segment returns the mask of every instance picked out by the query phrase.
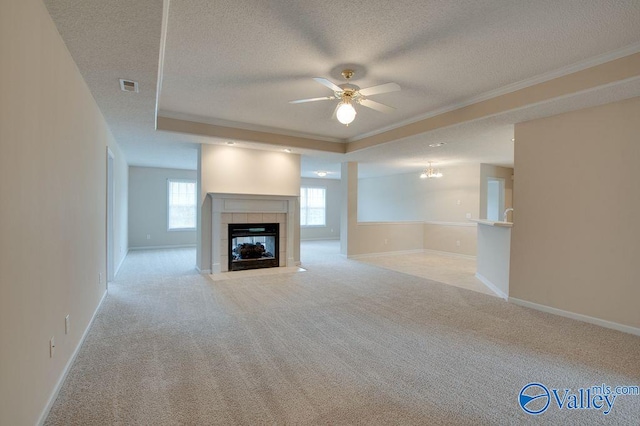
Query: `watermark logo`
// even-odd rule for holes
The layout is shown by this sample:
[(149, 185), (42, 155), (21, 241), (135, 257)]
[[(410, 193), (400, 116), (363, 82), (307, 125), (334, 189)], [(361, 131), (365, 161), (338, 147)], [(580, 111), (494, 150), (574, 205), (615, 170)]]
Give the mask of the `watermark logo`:
[(550, 391), (543, 384), (537, 383), (529, 383), (520, 391), (519, 398), (519, 403), (522, 409), (527, 413), (533, 415), (537, 415), (542, 413), (548, 409), (551, 399)]
[(608, 415), (612, 410), (618, 396), (623, 396), (632, 395), (636, 396), (640, 395), (640, 386), (608, 386), (605, 384), (592, 386), (585, 388), (580, 388), (574, 391), (571, 389), (550, 389), (540, 383), (529, 383), (522, 388), (519, 394), (518, 401), (522, 410), (531, 415), (538, 415), (544, 413), (552, 404), (561, 410), (565, 409), (570, 410), (595, 410), (600, 411), (604, 415)]

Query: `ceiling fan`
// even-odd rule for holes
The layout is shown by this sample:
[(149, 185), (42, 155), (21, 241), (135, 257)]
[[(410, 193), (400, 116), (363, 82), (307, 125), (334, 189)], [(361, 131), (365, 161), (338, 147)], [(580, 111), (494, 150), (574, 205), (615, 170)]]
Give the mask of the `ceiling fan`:
[(357, 113), (353, 105), (355, 103), (375, 110), (381, 112), (392, 112), (394, 108), (369, 99), (369, 96), (402, 90), (397, 83), (387, 83), (362, 89), (359, 86), (349, 83), (355, 72), (350, 69), (344, 69), (341, 74), (346, 79), (347, 83), (337, 85), (327, 79), (319, 77), (314, 77), (315, 81), (327, 87), (333, 91), (334, 95), (330, 96), (297, 100), (288, 102), (294, 104), (326, 100), (334, 100), (339, 99), (340, 101), (335, 110), (335, 114), (339, 122), (348, 126), (354, 120)]

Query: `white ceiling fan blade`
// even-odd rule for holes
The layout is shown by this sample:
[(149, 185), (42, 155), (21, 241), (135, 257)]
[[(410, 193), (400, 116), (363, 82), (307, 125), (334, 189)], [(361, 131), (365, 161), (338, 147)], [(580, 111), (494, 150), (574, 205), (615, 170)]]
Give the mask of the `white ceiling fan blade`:
[(358, 92), (363, 96), (368, 96), (397, 91), (401, 90), (400, 86), (396, 83), (388, 83), (361, 89)]
[(325, 100), (332, 100), (337, 99), (333, 96), (328, 96), (326, 97), (310, 98), (291, 101), (288, 102), (291, 104), (296, 104), (310, 102)]
[(359, 104), (366, 107), (373, 109), (377, 111), (385, 113), (392, 112), (396, 109), (395, 108), (382, 104), (378, 102), (367, 99), (359, 100)]
[(325, 86), (335, 92), (342, 92), (342, 88), (341, 88), (332, 82), (324, 78), (318, 77), (314, 77), (313, 79), (317, 82)]

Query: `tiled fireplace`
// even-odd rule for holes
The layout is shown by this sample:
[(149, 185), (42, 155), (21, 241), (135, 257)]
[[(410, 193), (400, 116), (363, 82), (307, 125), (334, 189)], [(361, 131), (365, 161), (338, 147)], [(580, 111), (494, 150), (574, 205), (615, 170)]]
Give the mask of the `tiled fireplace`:
[[(279, 259), (277, 266), (295, 266), (294, 255), (294, 226), (296, 222), (297, 208), (297, 197), (262, 195), (240, 194), (208, 193), (212, 200), (212, 273), (230, 272), (229, 267), (233, 261), (229, 256), (232, 248), (229, 239), (229, 224), (247, 225), (247, 229), (258, 229), (268, 225), (277, 225), (278, 233), (278, 243), (274, 246), (270, 246), (264, 250), (273, 250), (273, 247), (277, 247), (278, 253), (273, 256)], [(276, 266), (272, 264), (268, 266)]]

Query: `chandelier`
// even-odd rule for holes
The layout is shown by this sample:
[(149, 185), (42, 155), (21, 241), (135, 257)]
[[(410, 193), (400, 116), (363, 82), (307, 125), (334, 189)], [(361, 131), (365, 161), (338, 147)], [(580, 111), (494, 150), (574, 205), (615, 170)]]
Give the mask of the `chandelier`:
[(420, 175), (420, 178), (423, 179), (439, 178), (443, 176), (439, 169), (434, 169), (432, 166), (431, 162), (429, 162), (429, 166), (425, 169), (424, 169)]

